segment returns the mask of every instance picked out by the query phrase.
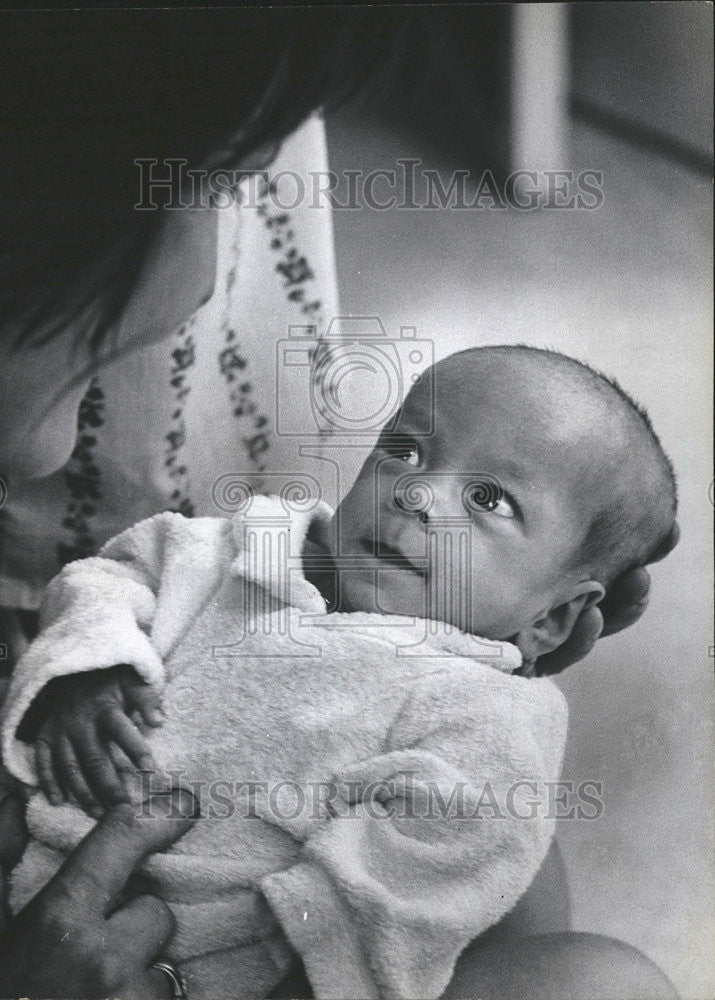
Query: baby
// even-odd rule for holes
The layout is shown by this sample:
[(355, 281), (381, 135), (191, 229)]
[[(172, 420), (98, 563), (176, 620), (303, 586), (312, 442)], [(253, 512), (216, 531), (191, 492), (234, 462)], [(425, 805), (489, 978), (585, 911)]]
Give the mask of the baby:
[[(422, 380), (408, 394), (395, 427), (383, 434), (335, 514), (321, 503), (289, 517), (278, 499), (259, 497), (233, 519), (157, 515), (108, 542), (98, 557), (71, 564), (48, 586), (40, 634), (16, 669), (2, 715), (4, 765), (20, 779), (43, 790), (28, 801), (28, 825), (34, 838), (14, 876), (12, 904), (18, 909), (50, 876), (104, 806), (128, 796), (126, 774), (133, 764), (149, 780), (188, 781), (203, 797), (204, 819), (167, 854), (152, 857), (144, 868), (178, 918), (171, 958), (181, 964), (192, 997), (224, 995), (266, 996), (300, 954), (316, 996), (437, 997), (446, 987), (461, 949), (514, 906), (540, 867), (553, 832), (554, 817), (541, 798), (559, 776), (566, 729), (566, 703), (550, 680), (533, 676), (536, 659), (565, 642), (582, 610), (601, 599), (616, 577), (667, 548), (675, 520), (675, 476), (645, 414), (612, 382), (569, 357), (524, 346), (461, 351), (434, 366), (433, 398)], [(42, 720), (33, 748), (17, 737), (29, 709)]]

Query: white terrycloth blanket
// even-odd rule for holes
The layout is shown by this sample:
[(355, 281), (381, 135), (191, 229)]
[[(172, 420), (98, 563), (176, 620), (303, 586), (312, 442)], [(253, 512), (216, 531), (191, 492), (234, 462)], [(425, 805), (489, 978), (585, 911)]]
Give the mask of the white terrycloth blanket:
[[(275, 498), (255, 498), (248, 513), (231, 519), (186, 519), (170, 512), (148, 519), (109, 542), (97, 557), (70, 564), (49, 586), (43, 607), (41, 634), (17, 666), (2, 714), (2, 755), (9, 772), (30, 785), (37, 783), (32, 749), (15, 738), (18, 725), (35, 696), (54, 676), (127, 663), (164, 692), (166, 723), (149, 737), (159, 765), (200, 795), (203, 819), (167, 853), (153, 856), (144, 867), (178, 918), (171, 954), (188, 978), (190, 997), (265, 996), (287, 971), (295, 951), (303, 960), (316, 997), (438, 997), (448, 982), (461, 949), (511, 909), (530, 883), (547, 852), (554, 821), (533, 805), (545, 783), (559, 779), (567, 716), (564, 698), (550, 681), (511, 675), (521, 662), (517, 648), (472, 637), (438, 622), (362, 613), (326, 615), (323, 598), (303, 574), (300, 558), (310, 519), (330, 516), (326, 506), (290, 519)], [(13, 877), (12, 905), (17, 910), (43, 885), (93, 822), (73, 805), (53, 807), (37, 792), (27, 806), (32, 839)]]

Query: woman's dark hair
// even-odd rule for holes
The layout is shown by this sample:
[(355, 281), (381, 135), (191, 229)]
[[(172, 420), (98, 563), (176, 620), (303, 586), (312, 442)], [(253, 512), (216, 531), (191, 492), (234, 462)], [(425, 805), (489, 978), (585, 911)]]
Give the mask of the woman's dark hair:
[(336, 106), (354, 94), (398, 50), (405, 17), (385, 7), (268, 7), (257, 5), (226, 8), (184, 8), (17, 11), (0, 13), (0, 170), (3, 211), (0, 251), (0, 326), (14, 331), (14, 344), (45, 342), (54, 336), (70, 321), (82, 315), (85, 338), (96, 351), (126, 306), (163, 213), (134, 211), (139, 192), (136, 158), (180, 158), (198, 168), (214, 150), (229, 147), (234, 169), (247, 154), (286, 138), (315, 108)]

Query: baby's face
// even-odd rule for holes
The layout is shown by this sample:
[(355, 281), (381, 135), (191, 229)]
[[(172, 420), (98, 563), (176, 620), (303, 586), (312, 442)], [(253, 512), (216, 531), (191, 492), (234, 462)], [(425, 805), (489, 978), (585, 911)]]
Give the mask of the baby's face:
[(494, 639), (508, 638), (566, 598), (567, 565), (583, 538), (603, 486), (594, 452), (594, 433), (586, 414), (563, 411), (543, 402), (545, 386), (529, 386), (506, 367), (468, 375), (449, 359), (436, 367), (434, 433), (428, 436), (427, 394), (417, 386), (407, 399), (394, 432), (381, 437), (335, 516), (334, 555), (340, 571), (342, 608), (434, 618), (452, 623), (463, 630)]

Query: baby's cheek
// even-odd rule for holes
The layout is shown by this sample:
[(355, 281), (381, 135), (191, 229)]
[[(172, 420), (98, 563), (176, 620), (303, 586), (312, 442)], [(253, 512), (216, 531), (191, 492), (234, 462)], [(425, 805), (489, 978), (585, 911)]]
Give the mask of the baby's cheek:
[(518, 580), (496, 579), (491, 575), (481, 574), (471, 585), (469, 592), (469, 613), (459, 625), (463, 630), (490, 639), (505, 639), (511, 637), (526, 624), (530, 602), (524, 588)]

